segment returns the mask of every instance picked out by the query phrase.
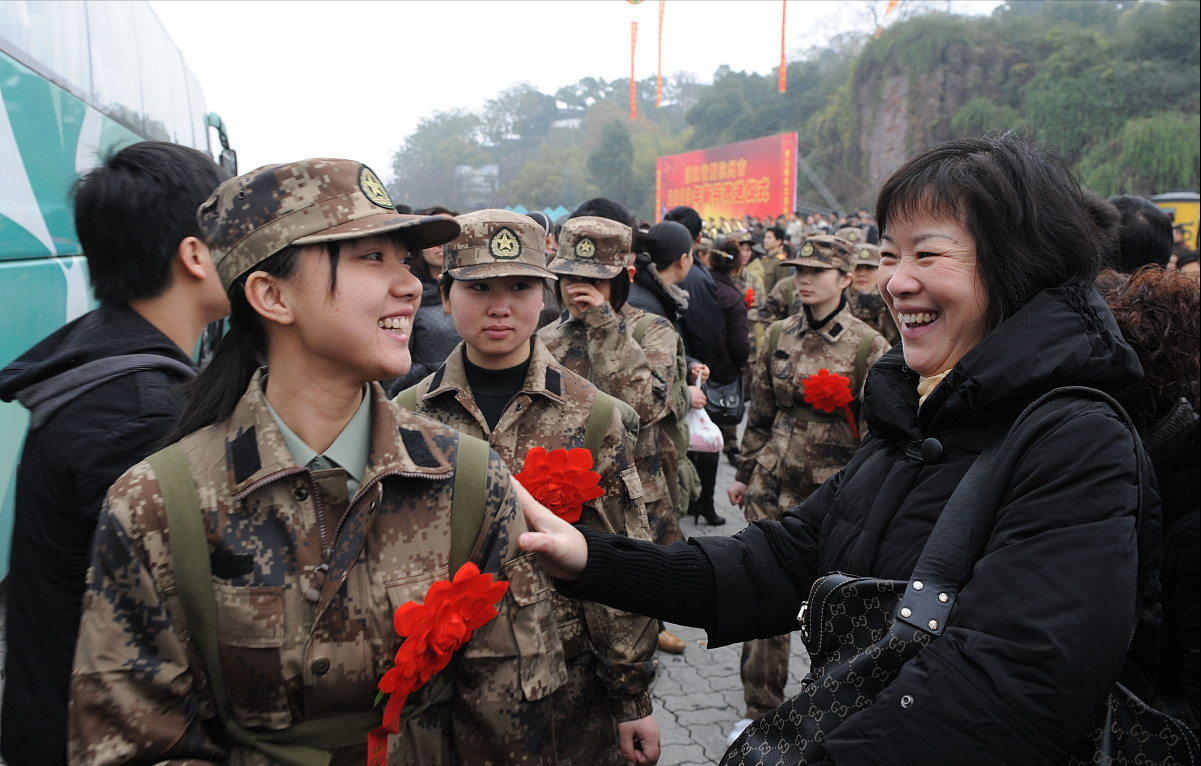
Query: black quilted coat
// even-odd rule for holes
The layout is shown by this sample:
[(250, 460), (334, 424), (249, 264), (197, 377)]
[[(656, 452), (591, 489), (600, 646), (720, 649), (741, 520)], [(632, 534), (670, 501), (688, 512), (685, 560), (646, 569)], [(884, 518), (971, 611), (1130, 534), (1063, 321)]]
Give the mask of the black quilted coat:
[[(986, 548), (956, 602), (945, 633), (904, 668), (897, 682), (825, 740), (833, 764), (1062, 764), (1122, 667), (1136, 618), (1138, 551), (1136, 536), (1136, 450), (1128, 429), (1106, 405), (1089, 399), (1057, 398), (1029, 418), (1000, 457), (991, 484), (995, 519)], [(886, 354), (869, 374), (864, 405), (870, 433), (850, 464), (780, 522), (756, 522), (734, 538), (703, 538), (657, 551), (589, 536), (589, 568), (572, 595), (604, 597), (615, 606), (706, 629), (714, 646), (791, 631), (814, 578), (831, 571), (907, 580), (937, 515), (972, 461), (989, 441), (1001, 437), (1024, 407), (1047, 390), (1070, 383), (1105, 389), (1142, 373), (1135, 355), (1122, 339), (1107, 308), (1092, 287), (1077, 285), (1044, 291), (965, 355), (919, 410), (915, 374), (905, 366), (901, 347)], [(915, 699), (906, 709), (898, 701), (903, 693)]]

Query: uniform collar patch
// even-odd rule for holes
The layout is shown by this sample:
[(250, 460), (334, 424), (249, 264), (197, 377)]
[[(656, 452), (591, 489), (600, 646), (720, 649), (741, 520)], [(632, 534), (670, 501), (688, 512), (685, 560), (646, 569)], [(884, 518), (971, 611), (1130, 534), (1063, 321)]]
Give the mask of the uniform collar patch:
[(262, 466), (256, 438), (256, 430), (253, 425), (244, 430), (240, 430), (237, 436), (231, 441), (227, 441), (227, 461), (233, 467), (235, 484), (240, 484), (260, 470)]

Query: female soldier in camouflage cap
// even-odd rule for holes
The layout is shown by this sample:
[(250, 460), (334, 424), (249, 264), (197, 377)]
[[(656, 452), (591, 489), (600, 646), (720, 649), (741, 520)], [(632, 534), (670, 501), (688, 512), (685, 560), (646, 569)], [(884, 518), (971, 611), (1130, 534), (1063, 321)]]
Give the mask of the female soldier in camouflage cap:
[[(410, 254), (456, 237), (460, 226), (450, 218), (399, 215), (371, 169), (347, 160), (318, 159), (258, 169), (222, 184), (197, 212), (232, 307), (229, 332), (188, 392), (188, 404), (177, 429), (179, 473), (172, 474), (156, 455), (131, 469), (112, 488), (99, 525), (73, 677), (70, 748), (74, 764), (177, 762), (247, 764), (320, 762), (365, 764), (369, 731), (380, 726), (380, 709), (372, 710), (378, 681), (393, 664), (399, 641), (392, 622), (395, 609), (452, 574), (452, 491), (461, 441), (457, 432), (392, 405), (375, 380), (403, 374), (409, 368), (408, 335), (422, 288), (406, 266)], [(479, 528), (456, 533), (473, 543), (469, 560), (509, 585), (494, 622), (469, 642), (451, 666), (408, 697), (427, 704), (387, 739), (390, 764), (554, 763), (550, 694), (564, 678), (533, 676), (559, 651), (544, 574), (514, 547), (524, 526), (506, 466), (480, 444), (485, 503)], [(172, 545), (184, 536), (178, 522), (167, 523), (167, 509), (200, 515), (212, 577), (190, 576)], [(209, 588), (207, 602), (215, 605), (215, 625), (193, 618), (199, 599), (180, 599), (190, 584)], [(171, 493), (174, 474), (199, 491), (190, 508)]]
[[(794, 282), (801, 310), (769, 327), (767, 343), (758, 360), (736, 476), (728, 492), (731, 503), (742, 506), (747, 520), (780, 519), (784, 511), (798, 504), (849, 461), (860, 442), (840, 410), (830, 414), (818, 411), (804, 401), (804, 379), (822, 369), (849, 378), (857, 401), (868, 369), (890, 346), (877, 332), (851, 314), (843, 291), (850, 285), (852, 249), (847, 241), (831, 235), (815, 235), (803, 241), (796, 257), (784, 262), (797, 268), (794, 276), (777, 284), (772, 295), (786, 282)], [(736, 729), (781, 704), (788, 671), (790, 637), (785, 635), (745, 642), (740, 670), (744, 686), (745, 716)]]
[(852, 283), (847, 289), (848, 303), (854, 316), (868, 324), (883, 335), (891, 346), (900, 341), (900, 333), (880, 293), (877, 278), (880, 265), (880, 250), (878, 246), (868, 243), (861, 229), (852, 227), (837, 230), (836, 235), (850, 242), (853, 248), (851, 260), (853, 266)]
[[(487, 439), (511, 468), (519, 471), (531, 447), (577, 449), (588, 443), (588, 426), (598, 399), (606, 399), (595, 386), (557, 361), (535, 334), (549, 288), (556, 278), (545, 266), (544, 230), (527, 216), (493, 208), (457, 217), (463, 233), (444, 248), (445, 266), (441, 284), (444, 304), (463, 340), (434, 374), (396, 397), (405, 406), (466, 433)], [(655, 620), (572, 599), (556, 594), (552, 596), (565, 654), (568, 682), (555, 693), (555, 740), (560, 763), (596, 764), (655, 763), (659, 752), (658, 728), (651, 714), (650, 682), (654, 677)], [(605, 495), (585, 504), (580, 522), (598, 530), (650, 540), (640, 485), (621, 412), (616, 406), (592, 436), (600, 446), (593, 448), (594, 466)]]
[[(677, 514), (680, 461), (686, 459), (687, 435), (680, 425), (689, 405), (684, 380), (686, 372), (682, 342), (669, 320), (629, 305), (632, 230), (621, 222), (595, 216), (579, 216), (564, 223), (560, 234), (561, 250), (549, 268), (558, 275), (561, 298), (567, 308), (558, 320), (538, 332), (550, 352), (572, 371), (587, 378), (600, 389), (630, 404), (639, 415), (639, 431), (633, 454), (644, 491), (643, 497), (653, 541), (663, 545), (683, 540), (678, 521), (689, 500), (683, 497)], [(664, 629), (659, 632), (659, 649), (682, 654), (685, 642)]]

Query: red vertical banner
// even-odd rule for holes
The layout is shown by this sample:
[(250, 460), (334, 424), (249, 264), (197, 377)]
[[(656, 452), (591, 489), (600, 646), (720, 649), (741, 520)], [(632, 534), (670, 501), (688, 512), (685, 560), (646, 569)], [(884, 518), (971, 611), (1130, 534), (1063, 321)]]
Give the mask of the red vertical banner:
[(658, 69), (656, 89), (656, 108), (661, 107), (662, 85), (662, 39), (664, 12), (666, 0), (660, 0), (659, 5), (658, 49)]
[(778, 89), (779, 93), (786, 93), (786, 64), (785, 39), (786, 0), (782, 0), (781, 40), (781, 56), (779, 72), (779, 85)]
[(634, 66), (636, 45), (637, 29), (637, 21), (632, 21), (631, 26), (631, 65), (630, 88), (630, 116), (631, 120), (636, 120), (636, 91), (635, 70)]

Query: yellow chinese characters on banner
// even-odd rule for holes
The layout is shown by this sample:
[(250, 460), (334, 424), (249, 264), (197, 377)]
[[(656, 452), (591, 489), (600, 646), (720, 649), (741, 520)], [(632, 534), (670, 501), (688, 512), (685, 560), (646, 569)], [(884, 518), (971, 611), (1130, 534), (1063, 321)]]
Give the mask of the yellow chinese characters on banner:
[(795, 180), (796, 132), (658, 158), (656, 162), (656, 218), (660, 219), (667, 210), (681, 205), (694, 208), (705, 218), (738, 218), (745, 215), (774, 216), (791, 212), (795, 199)]

